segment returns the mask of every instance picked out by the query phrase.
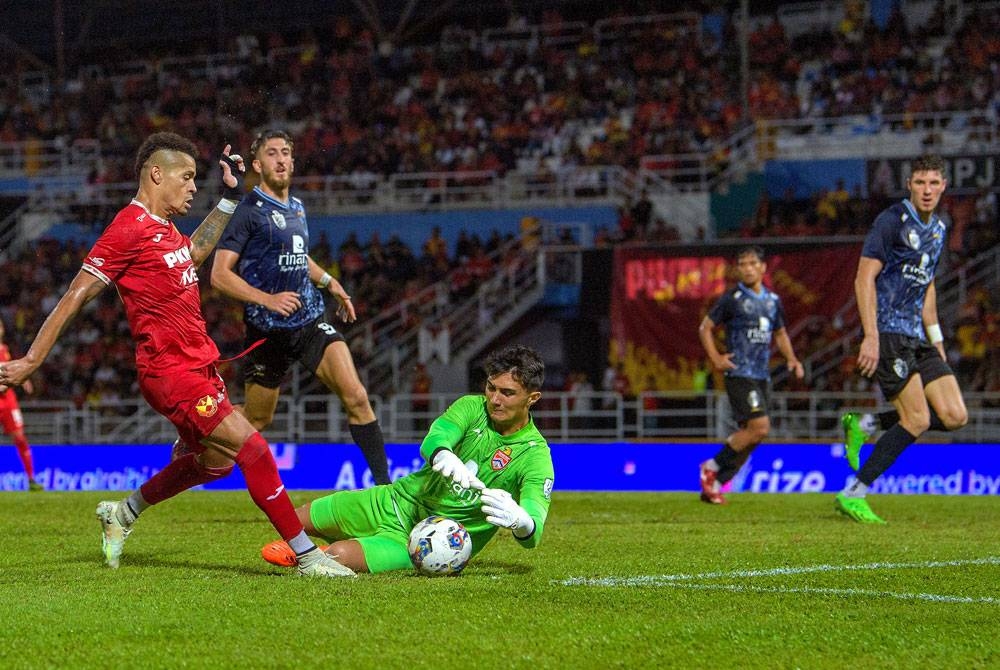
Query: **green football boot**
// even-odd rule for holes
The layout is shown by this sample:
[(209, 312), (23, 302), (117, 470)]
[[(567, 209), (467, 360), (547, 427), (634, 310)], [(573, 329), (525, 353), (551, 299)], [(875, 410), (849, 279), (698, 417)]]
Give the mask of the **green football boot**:
[(886, 524), (884, 520), (873, 512), (865, 498), (850, 498), (841, 493), (835, 497), (835, 510), (859, 523), (880, 524)]
[(857, 471), (860, 467), (859, 460), (860, 449), (870, 436), (860, 425), (860, 417), (857, 413), (849, 412), (841, 416), (841, 423), (844, 433), (845, 454), (850, 466), (853, 470)]

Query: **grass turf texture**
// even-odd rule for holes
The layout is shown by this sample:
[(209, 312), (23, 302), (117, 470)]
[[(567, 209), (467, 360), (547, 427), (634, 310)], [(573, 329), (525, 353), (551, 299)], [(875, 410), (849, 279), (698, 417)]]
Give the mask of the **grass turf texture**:
[[(0, 554), (0, 668), (317, 667), (385, 668), (828, 667), (999, 667), (1000, 651), (996, 623), (1000, 618), (1000, 497), (872, 496), (872, 506), (890, 525), (866, 527), (836, 516), (830, 495), (732, 495), (728, 507), (704, 506), (694, 494), (606, 494), (556, 493), (541, 548), (525, 552), (503, 533), (456, 578), (428, 579), (405, 571), (345, 580), (306, 580), (260, 561), (257, 549), (274, 534), (244, 492), (190, 492), (148, 511), (137, 524), (117, 572), (101, 565), (98, 522), (92, 516), (101, 493), (0, 494), (5, 549)], [(293, 491), (293, 500), (299, 504), (319, 493)], [(567, 585), (572, 577), (604, 580)], [(757, 576), (728, 574), (753, 569)]]

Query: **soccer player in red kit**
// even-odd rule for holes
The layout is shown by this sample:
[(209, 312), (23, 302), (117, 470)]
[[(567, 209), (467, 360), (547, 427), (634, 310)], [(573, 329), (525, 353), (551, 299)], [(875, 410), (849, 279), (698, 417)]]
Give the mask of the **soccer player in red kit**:
[[(0, 425), (5, 433), (11, 436), (28, 479), (28, 490), (33, 491), (43, 491), (43, 486), (34, 479), (34, 469), (32, 452), (23, 430), (23, 420), (20, 408), (14, 390), (0, 383)], [(3, 341), (5, 334), (4, 324), (0, 320), (0, 364), (12, 360), (8, 347)], [(26, 380), (23, 385), (27, 392), (32, 392), (30, 381)]]
[(196, 189), (196, 146), (173, 132), (150, 135), (137, 151), (135, 169), (140, 184), (136, 196), (111, 222), (90, 250), (79, 273), (41, 327), (25, 357), (0, 365), (0, 384), (21, 384), (43, 362), (61, 333), (86, 304), (112, 283), (120, 294), (136, 347), (136, 364), (140, 389), (149, 404), (173, 423), (181, 439), (192, 446), (191, 452), (173, 461), (124, 500), (100, 502), (96, 510), (103, 529), (102, 546), (107, 565), (117, 568), (124, 543), (143, 510), (194, 486), (228, 476), (236, 462), (245, 477), (251, 497), (297, 554), (299, 574), (306, 576), (350, 576), (355, 573), (317, 549), (305, 533), (282, 482), (267, 443), (242, 414), (232, 409), (224, 383), (214, 367), (220, 353), (208, 334), (201, 311), (197, 269), (210, 254), (243, 193), (238, 179), (244, 163), (226, 146), (220, 159), (225, 190), (219, 203), (188, 238), (175, 227), (170, 218), (189, 212)]

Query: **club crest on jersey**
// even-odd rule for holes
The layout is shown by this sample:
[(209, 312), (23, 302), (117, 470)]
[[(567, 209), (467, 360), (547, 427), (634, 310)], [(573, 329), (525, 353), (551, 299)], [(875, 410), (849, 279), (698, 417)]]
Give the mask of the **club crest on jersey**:
[(898, 358), (893, 361), (893, 370), (896, 375), (901, 379), (906, 379), (908, 372), (908, 364), (903, 360)]
[(497, 449), (491, 458), (491, 468), (495, 471), (499, 471), (506, 467), (510, 463), (512, 451), (509, 447)]
[(910, 228), (905, 232), (906, 238), (906, 242), (912, 249), (917, 250), (920, 245), (920, 240), (919, 235), (915, 229)]
[(205, 418), (208, 418), (214, 416), (218, 410), (218, 404), (215, 398), (209, 394), (196, 401), (195, 408), (199, 415)]
[(277, 228), (281, 230), (285, 229), (287, 224), (285, 218), (281, 212), (275, 211), (271, 211), (270, 217)]

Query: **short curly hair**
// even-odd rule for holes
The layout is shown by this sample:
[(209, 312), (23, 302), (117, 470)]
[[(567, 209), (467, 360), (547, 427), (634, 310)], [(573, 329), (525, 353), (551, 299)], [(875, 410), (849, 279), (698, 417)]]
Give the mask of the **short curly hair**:
[(168, 150), (180, 152), (189, 155), (192, 159), (197, 160), (197, 148), (193, 142), (175, 133), (169, 132), (159, 132), (148, 136), (137, 151), (134, 165), (135, 177), (139, 179), (143, 168), (153, 154), (160, 150)]

